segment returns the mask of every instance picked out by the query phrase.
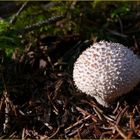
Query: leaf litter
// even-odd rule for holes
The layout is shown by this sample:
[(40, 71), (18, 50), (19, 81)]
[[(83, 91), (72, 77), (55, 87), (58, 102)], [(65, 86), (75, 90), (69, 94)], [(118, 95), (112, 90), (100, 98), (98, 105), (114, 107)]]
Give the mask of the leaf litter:
[[(40, 43), (39, 47), (31, 47), (24, 51), (23, 55), (19, 55), (16, 51), (13, 55), (13, 60), (7, 63), (3, 63), (1, 66), (1, 73), (0, 75), (2, 88), (0, 95), (0, 138), (20, 138), (25, 139), (29, 138), (36, 139), (59, 138), (95, 138), (93, 139), (105, 138), (114, 139), (121, 138), (125, 139), (140, 138), (140, 102), (138, 99), (140, 90), (139, 85), (131, 92), (129, 94), (119, 98), (110, 108), (104, 108), (97, 103), (95, 99), (84, 94), (77, 90), (73, 82), (72, 75), (72, 67), (75, 60), (81, 51), (82, 51), (92, 42), (88, 41), (80, 41), (78, 37), (71, 36), (64, 39), (60, 38), (57, 38), (55, 43), (50, 47)], [(1, 53), (1, 58), (5, 59)]]

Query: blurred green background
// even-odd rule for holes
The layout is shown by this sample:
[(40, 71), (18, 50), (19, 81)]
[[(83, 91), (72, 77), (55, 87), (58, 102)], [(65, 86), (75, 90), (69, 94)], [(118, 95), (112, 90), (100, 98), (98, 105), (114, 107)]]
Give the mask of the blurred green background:
[[(15, 49), (15, 48), (19, 48), (19, 50), (23, 50), (26, 46), (31, 45), (36, 46), (37, 40), (43, 33), (47, 36), (59, 36), (63, 37), (69, 35), (74, 35), (78, 36), (82, 40), (90, 39), (93, 40), (107, 40), (122, 43), (130, 47), (137, 43), (137, 46), (139, 46), (140, 38), (140, 1), (121, 1), (117, 2), (109, 1), (106, 2), (97, 0), (93, 1), (61, 1), (40, 1), (19, 2), (21, 1), (9, 2), (0, 2), (0, 48), (4, 48), (6, 50), (6, 54), (11, 55)], [(47, 24), (28, 32), (18, 34), (18, 31), (22, 30), (27, 26), (31, 26), (34, 24), (42, 22), (47, 19), (52, 18), (56, 16), (60, 16), (61, 14), (65, 17), (59, 21), (58, 21), (53, 24)], [(21, 11), (16, 18), (15, 17), (19, 10), (26, 2), (26, 6)], [(12, 17), (16, 20), (11, 24)]]

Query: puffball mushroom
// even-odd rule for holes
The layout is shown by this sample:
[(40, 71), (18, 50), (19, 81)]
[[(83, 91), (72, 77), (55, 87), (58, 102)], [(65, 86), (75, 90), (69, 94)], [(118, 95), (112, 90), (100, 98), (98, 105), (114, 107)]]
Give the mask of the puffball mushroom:
[(101, 42), (95, 43), (88, 48), (84, 51), (82, 53), (76, 61), (74, 65), (73, 74), (73, 79), (75, 84), (78, 89), (87, 94), (95, 98), (99, 104), (100, 104), (106, 107), (114, 101), (118, 97), (129, 92), (130, 91), (139, 83), (140, 79), (140, 61), (137, 55), (136, 55), (129, 49), (123, 45), (122, 44), (104, 41), (99, 41)]

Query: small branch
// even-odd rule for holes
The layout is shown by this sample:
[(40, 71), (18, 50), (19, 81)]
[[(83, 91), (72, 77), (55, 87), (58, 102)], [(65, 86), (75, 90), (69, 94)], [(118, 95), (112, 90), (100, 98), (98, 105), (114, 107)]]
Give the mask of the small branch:
[(4, 133), (7, 133), (8, 131), (10, 119), (9, 115), (10, 109), (10, 104), (9, 106), (10, 103), (9, 98), (6, 91), (4, 91), (5, 105), (5, 120), (3, 125), (3, 129)]
[(118, 133), (125, 139), (127, 139), (127, 137), (125, 133), (123, 131), (119, 126), (115, 125), (115, 128)]
[(10, 24), (14, 24), (16, 22), (17, 18), (20, 14), (25, 8), (27, 5), (28, 1), (27, 1), (25, 2), (24, 2), (18, 11), (12, 18), (10, 21)]
[(129, 107), (127, 105), (125, 108), (121, 110), (121, 113), (120, 111), (116, 118), (116, 125), (118, 125), (122, 117)]
[(107, 29), (107, 31), (113, 35), (118, 36), (123, 38), (127, 38), (127, 35), (120, 33), (114, 30)]
[(83, 114), (83, 116), (87, 116), (85, 115), (89, 116), (90, 115), (92, 120), (95, 122), (97, 122), (97, 118), (92, 114), (91, 114), (88, 112), (79, 107), (76, 107), (76, 108), (79, 112)]
[(118, 17), (119, 19), (120, 29), (122, 35), (123, 32), (123, 25), (122, 21), (120, 17)]
[(59, 132), (60, 128), (59, 126), (54, 133), (49, 137), (48, 136), (45, 138), (43, 139), (45, 140), (46, 138), (49, 139), (53, 138), (58, 132)]
[(56, 22), (61, 20), (66, 16), (62, 15), (61, 16), (57, 16), (53, 17), (41, 22), (31, 25), (27, 26), (24, 28), (17, 31), (19, 34), (22, 34), (35, 30), (47, 25), (48, 23), (48, 25), (51, 24), (56, 23)]
[(66, 134), (70, 132), (70, 131), (74, 129), (74, 127), (75, 127), (81, 124), (90, 119), (91, 119), (91, 115), (89, 115), (79, 120), (75, 123), (64, 130)]

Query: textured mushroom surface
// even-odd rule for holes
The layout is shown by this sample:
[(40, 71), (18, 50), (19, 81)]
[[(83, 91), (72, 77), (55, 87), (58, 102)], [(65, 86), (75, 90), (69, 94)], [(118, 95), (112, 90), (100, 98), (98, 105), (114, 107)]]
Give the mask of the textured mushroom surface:
[(102, 105), (107, 107), (110, 103), (111, 103), (118, 97), (129, 92), (130, 91), (137, 85), (140, 80), (140, 61), (137, 55), (136, 55), (129, 49), (123, 45), (122, 45), (118, 43), (114, 43), (105, 41), (101, 41), (97, 43), (95, 43), (88, 48), (84, 51), (82, 53), (76, 61), (74, 65), (73, 74), (73, 79), (77, 88), (83, 92), (92, 96)]

